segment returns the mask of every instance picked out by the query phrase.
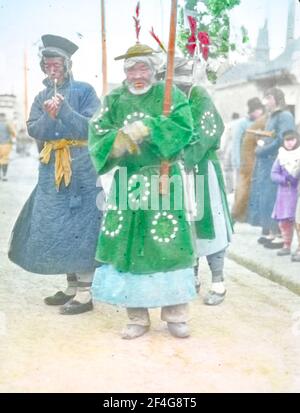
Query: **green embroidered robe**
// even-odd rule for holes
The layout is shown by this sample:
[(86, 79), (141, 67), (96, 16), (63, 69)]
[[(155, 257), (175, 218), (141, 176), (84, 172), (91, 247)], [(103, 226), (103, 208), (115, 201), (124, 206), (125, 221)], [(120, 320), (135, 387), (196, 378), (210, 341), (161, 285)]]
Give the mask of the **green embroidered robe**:
[[(215, 169), (221, 193), (223, 208), (227, 217), (230, 217), (221, 165), (216, 152), (219, 149), (221, 136), (224, 130), (224, 125), (221, 117), (218, 112), (209, 95), (203, 87), (197, 86), (193, 86), (189, 95), (189, 100), (194, 123), (194, 128), (193, 137), (189, 146), (184, 149), (184, 163), (187, 170), (194, 169), (194, 173), (204, 176), (204, 214), (203, 218), (195, 223), (196, 234), (198, 238), (205, 239), (211, 239), (215, 238), (215, 232), (210, 201), (208, 178), (208, 162), (211, 161)], [(203, 201), (202, 199), (195, 199), (198, 205)]]
[[(89, 148), (93, 163), (98, 173), (103, 174), (115, 167), (119, 167), (114, 176), (115, 184), (115, 191), (111, 191), (99, 238), (96, 256), (97, 261), (111, 264), (119, 271), (140, 274), (149, 274), (158, 272), (171, 271), (191, 267), (194, 263), (194, 256), (190, 226), (186, 220), (183, 204), (177, 209), (176, 201), (181, 197), (183, 202), (183, 194), (180, 170), (177, 161), (183, 148), (188, 144), (192, 136), (192, 118), (189, 104), (183, 93), (174, 86), (172, 94), (172, 111), (168, 117), (163, 115), (164, 82), (155, 84), (147, 93), (140, 95), (132, 95), (125, 85), (111, 92), (105, 99), (103, 107), (90, 123), (89, 138)], [(139, 147), (139, 153), (133, 154), (126, 153), (118, 158), (112, 158), (111, 153), (118, 132), (123, 126), (139, 119), (149, 128), (150, 134)], [(159, 176), (161, 160), (168, 160), (170, 164), (170, 177), (178, 182), (181, 191), (175, 190), (175, 185), (170, 185), (170, 206), (162, 205), (162, 198), (160, 194), (156, 211), (151, 209), (151, 198), (156, 185), (153, 181), (153, 175)], [(132, 208), (123, 208), (124, 199)], [(141, 196), (134, 196), (139, 192)]]

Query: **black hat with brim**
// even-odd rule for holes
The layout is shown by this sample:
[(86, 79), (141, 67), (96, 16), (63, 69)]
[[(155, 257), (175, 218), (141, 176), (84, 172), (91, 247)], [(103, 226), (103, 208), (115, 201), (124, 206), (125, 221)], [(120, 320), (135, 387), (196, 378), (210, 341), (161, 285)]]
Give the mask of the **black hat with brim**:
[(256, 110), (259, 109), (264, 109), (264, 106), (261, 101), (258, 97), (254, 97), (250, 99), (249, 99), (247, 103), (248, 107), (248, 114), (250, 114)]
[(54, 57), (59, 56), (69, 58), (78, 50), (78, 46), (72, 42), (67, 39), (59, 36), (48, 34), (41, 36), (44, 48), (42, 51), (42, 55), (46, 57)]

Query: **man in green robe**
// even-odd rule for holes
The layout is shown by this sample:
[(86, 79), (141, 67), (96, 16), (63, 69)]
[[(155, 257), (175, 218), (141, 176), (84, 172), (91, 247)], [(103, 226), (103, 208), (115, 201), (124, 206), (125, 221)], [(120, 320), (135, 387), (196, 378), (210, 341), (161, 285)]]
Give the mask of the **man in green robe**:
[[(189, 142), (192, 136), (192, 119), (190, 107), (184, 94), (174, 86), (172, 93), (172, 104), (170, 116), (162, 115), (165, 89), (165, 82), (155, 82), (155, 76), (158, 66), (158, 56), (150, 47), (137, 43), (118, 59), (124, 59), (124, 68), (126, 79), (120, 88), (113, 90), (105, 99), (103, 107), (90, 123), (89, 140), (90, 153), (97, 172), (101, 175), (118, 166), (109, 198), (97, 247), (96, 258), (103, 265), (96, 270), (93, 285), (94, 299), (125, 307), (129, 318), (129, 322), (123, 332), (122, 338), (131, 339), (142, 335), (148, 331), (150, 324), (148, 308), (162, 307), (161, 318), (166, 321), (169, 332), (174, 336), (183, 338), (189, 336), (188, 325), (188, 303), (196, 294), (193, 271), (195, 260), (190, 227), (185, 215), (183, 200), (183, 188), (180, 169), (178, 163), (181, 151)], [(169, 186), (168, 195), (161, 195), (158, 191), (161, 161), (169, 162), (169, 176), (173, 184)]]
[[(224, 281), (224, 263), (225, 251), (231, 239), (232, 231), (232, 226), (230, 214), (227, 202), (225, 187), (220, 163), (216, 152), (219, 148), (224, 126), (222, 119), (206, 89), (201, 85), (206, 78), (205, 71), (205, 64), (199, 61), (192, 62), (182, 58), (177, 58), (175, 64), (174, 83), (188, 96), (192, 114), (194, 126), (193, 137), (189, 145), (185, 147), (183, 157), (185, 170), (187, 171), (187, 187), (195, 189), (189, 191), (193, 198), (195, 207), (191, 217), (194, 225), (195, 243), (195, 248), (198, 259), (195, 267), (196, 285), (198, 292), (201, 286), (198, 277), (199, 258), (206, 256), (212, 275), (212, 282), (210, 290), (204, 298), (204, 303), (208, 305), (218, 305), (224, 300), (226, 292)], [(196, 183), (200, 176), (203, 180)], [(164, 76), (162, 71), (160, 77)]]

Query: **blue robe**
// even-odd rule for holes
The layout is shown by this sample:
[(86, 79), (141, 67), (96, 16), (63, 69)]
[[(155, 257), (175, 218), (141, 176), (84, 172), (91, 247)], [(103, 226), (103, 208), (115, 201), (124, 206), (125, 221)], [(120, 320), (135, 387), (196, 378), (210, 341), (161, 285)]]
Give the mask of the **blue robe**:
[[(9, 255), (10, 260), (30, 272), (42, 274), (54, 274), (80, 272), (92, 272), (95, 268), (95, 253), (102, 213), (96, 206), (96, 199), (102, 188), (96, 187), (97, 175), (91, 162), (87, 146), (81, 147), (70, 147), (72, 176), (70, 185), (66, 187), (62, 181), (58, 192), (55, 185), (55, 152), (53, 150), (48, 164), (39, 163), (39, 171), (38, 182), (22, 210), (17, 220), (12, 233)], [(42, 146), (45, 141), (63, 139), (87, 140), (88, 134), (88, 121), (99, 108), (100, 102), (93, 88), (89, 84), (68, 79), (56, 91), (65, 97), (56, 119), (52, 119), (43, 109), (43, 103), (54, 95), (54, 89), (47, 78), (44, 82), (46, 88), (37, 95), (32, 106), (30, 115), (27, 125), (29, 135), (35, 138)]]
[(275, 131), (275, 137), (263, 138), (266, 143), (263, 147), (257, 146), (255, 151), (256, 157), (255, 165), (252, 177), (249, 201), (248, 206), (248, 223), (255, 226), (260, 226), (267, 230), (274, 229), (274, 224), (271, 216), (276, 199), (277, 185), (271, 181), (271, 172), (273, 164), (277, 156), (279, 148), (283, 141), (283, 136), (284, 132), (295, 129), (295, 125), (293, 115), (288, 111), (284, 111), (278, 110), (271, 114), (267, 121), (265, 131)]

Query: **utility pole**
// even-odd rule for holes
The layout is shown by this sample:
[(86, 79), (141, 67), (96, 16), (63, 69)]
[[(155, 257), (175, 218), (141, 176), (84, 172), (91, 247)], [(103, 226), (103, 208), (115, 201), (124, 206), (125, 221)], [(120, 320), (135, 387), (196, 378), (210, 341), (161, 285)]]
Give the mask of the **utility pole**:
[(27, 56), (27, 52), (25, 48), (24, 53), (24, 111), (25, 125), (28, 118), (28, 75)]
[(108, 92), (107, 71), (107, 57), (106, 38), (105, 17), (105, 0), (101, 0), (101, 23), (102, 43), (102, 96), (105, 96)]

